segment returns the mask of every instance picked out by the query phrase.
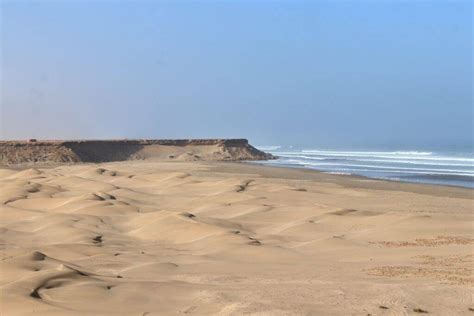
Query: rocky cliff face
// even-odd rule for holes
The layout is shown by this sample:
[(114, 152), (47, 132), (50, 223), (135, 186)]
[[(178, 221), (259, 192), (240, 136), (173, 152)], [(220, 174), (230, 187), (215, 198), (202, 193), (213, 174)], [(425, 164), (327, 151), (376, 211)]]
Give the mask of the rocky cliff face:
[(272, 155), (263, 152), (250, 145), (246, 139), (188, 139), (170, 140), (165, 139), (161, 140), (105, 140), (61, 141), (0, 141), (0, 164), (48, 163), (100, 162), (142, 159), (177, 160), (215, 160), (228, 161), (251, 160), (261, 160), (274, 159)]

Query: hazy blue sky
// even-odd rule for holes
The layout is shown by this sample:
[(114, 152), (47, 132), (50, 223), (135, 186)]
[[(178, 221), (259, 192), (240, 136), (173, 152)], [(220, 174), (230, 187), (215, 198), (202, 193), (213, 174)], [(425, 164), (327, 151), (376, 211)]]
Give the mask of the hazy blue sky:
[(328, 147), (374, 147), (378, 146), (423, 147), (434, 145), (470, 144), (473, 132), (472, 1), (333, 1), (281, 2), (227, 1), (214, 2), (110, 1), (20, 1), (1, 1), (1, 47), (2, 55), (1, 138), (139, 138), (245, 137), (257, 144), (295, 144)]

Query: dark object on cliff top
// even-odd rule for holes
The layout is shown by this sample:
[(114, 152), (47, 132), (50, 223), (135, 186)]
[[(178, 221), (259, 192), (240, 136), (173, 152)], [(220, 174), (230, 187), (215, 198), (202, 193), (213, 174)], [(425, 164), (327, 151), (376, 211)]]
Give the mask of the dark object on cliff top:
[(417, 313), (427, 313), (429, 312), (420, 308), (414, 308), (413, 311)]

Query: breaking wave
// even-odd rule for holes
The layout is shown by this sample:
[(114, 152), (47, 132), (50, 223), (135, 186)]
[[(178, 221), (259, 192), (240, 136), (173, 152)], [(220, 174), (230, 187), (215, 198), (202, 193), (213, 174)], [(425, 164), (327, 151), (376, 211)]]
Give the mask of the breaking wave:
[(470, 153), (441, 153), (425, 151), (346, 151), (308, 149), (298, 150), (284, 149), (280, 146), (261, 146), (260, 149), (267, 151), (279, 157), (277, 160), (264, 162), (268, 164), (309, 168), (332, 174), (352, 174), (381, 179), (451, 185), (474, 187), (474, 155)]

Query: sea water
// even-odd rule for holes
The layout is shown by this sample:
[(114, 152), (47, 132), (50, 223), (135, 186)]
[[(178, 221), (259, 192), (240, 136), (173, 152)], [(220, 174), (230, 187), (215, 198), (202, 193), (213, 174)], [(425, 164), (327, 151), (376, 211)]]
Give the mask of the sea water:
[(468, 150), (460, 152), (448, 151), (417, 151), (395, 150), (391, 151), (379, 150), (326, 150), (311, 148), (299, 148), (276, 146), (258, 146), (259, 149), (270, 153), (278, 157), (278, 159), (263, 162), (264, 164), (315, 169), (326, 173), (359, 175), (371, 178), (411, 182), (458, 186), (474, 188), (474, 153)]

